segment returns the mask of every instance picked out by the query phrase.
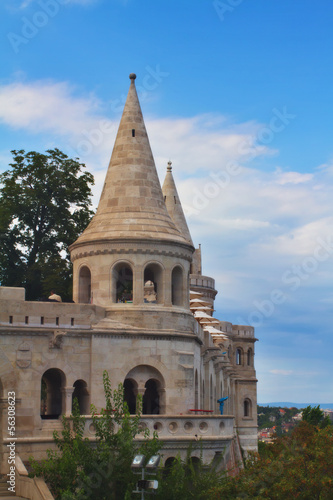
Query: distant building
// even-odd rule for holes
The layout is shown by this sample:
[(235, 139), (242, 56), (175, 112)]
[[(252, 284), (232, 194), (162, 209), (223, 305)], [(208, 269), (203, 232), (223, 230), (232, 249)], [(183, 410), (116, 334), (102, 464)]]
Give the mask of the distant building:
[[(113, 386), (124, 383), (125, 397), (131, 413), (135, 413), (138, 394), (143, 397), (142, 427), (156, 430), (163, 443), (164, 460), (172, 459), (179, 453), (184, 457), (189, 444), (201, 440), (204, 461), (208, 462), (224, 453), (224, 464), (235, 464), (240, 456), (239, 443), (245, 452), (257, 449), (257, 408), (256, 375), (254, 365), (254, 330), (251, 326), (235, 325), (212, 317), (216, 292), (214, 279), (201, 273), (201, 248), (194, 248), (169, 164), (162, 190), (158, 178), (135, 86), (135, 75), (130, 75), (131, 83), (97, 211), (90, 224), (70, 249), (74, 270), (73, 297), (75, 303), (45, 302), (26, 302), (24, 289), (0, 288), (0, 386), (2, 405), (6, 404), (8, 394), (14, 391), (16, 396), (16, 422), (17, 452), (24, 461), (31, 455), (39, 460), (53, 444), (52, 432), (61, 429), (60, 415), (71, 415), (73, 397), (78, 399), (81, 413), (86, 418), (85, 435), (93, 440), (95, 432), (90, 413), (91, 402), (99, 409), (105, 405), (102, 378), (103, 371), (108, 370)], [(7, 473), (8, 441), (7, 423), (3, 412), (1, 424), (2, 440), (1, 471)], [(224, 414), (220, 416), (217, 398), (228, 397), (224, 405)], [(198, 457), (202, 451), (193, 449), (193, 456)]]

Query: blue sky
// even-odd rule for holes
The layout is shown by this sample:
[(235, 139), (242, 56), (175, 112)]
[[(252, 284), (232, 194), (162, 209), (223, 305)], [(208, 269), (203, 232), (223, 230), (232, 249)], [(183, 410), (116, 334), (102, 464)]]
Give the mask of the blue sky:
[(158, 171), (163, 183), (167, 160), (172, 159), (174, 174), (195, 244), (202, 244), (204, 273), (215, 278), (218, 291), (215, 316), (228, 322), (253, 324), (259, 339), (256, 350), (259, 402), (284, 401), (328, 403), (333, 401), (332, 359), (333, 337), (332, 333), (333, 183), (332, 99), (333, 79), (333, 3), (329, 0), (253, 0), (189, 1), (160, 0), (3, 0), (0, 7), (1, 19), (2, 61), (0, 72), (0, 169), (5, 170), (11, 158), (10, 149), (41, 150), (57, 147), (71, 156), (79, 156), (96, 178), (94, 203), (98, 202), (129, 82), (128, 73), (137, 73), (137, 87)]

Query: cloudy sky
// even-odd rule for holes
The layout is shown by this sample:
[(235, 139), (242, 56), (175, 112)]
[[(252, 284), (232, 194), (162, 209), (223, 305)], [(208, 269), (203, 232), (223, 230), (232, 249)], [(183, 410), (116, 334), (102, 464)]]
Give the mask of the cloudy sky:
[(2, 62), (0, 70), (0, 169), (6, 171), (13, 149), (42, 151), (55, 147), (80, 159), (95, 176), (94, 203), (98, 200), (129, 84), (128, 73), (137, 73), (136, 83), (157, 167), (162, 183), (168, 159), (173, 162), (173, 170), (194, 242), (202, 245), (204, 274), (214, 277), (218, 291), (215, 315), (223, 320), (255, 326), (257, 339), (256, 360), (259, 402), (285, 401), (323, 403), (333, 403), (332, 347), (333, 262), (333, 143), (332, 138), (333, 90), (333, 3), (329, 0), (217, 0), (2, 0), (0, 7), (1, 18)]

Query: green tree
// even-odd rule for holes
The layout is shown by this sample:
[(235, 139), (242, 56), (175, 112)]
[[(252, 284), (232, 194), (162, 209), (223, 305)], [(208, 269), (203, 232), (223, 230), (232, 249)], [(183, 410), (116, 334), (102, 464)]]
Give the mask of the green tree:
[[(79, 405), (75, 404), (70, 421), (63, 416), (63, 429), (61, 437), (54, 431), (54, 441), (59, 451), (48, 450), (46, 459), (40, 462), (30, 458), (33, 475), (43, 476), (49, 485), (56, 499), (67, 500), (83, 500), (94, 498), (101, 500), (115, 500), (132, 498), (132, 492), (138, 479), (131, 469), (132, 460), (137, 453), (141, 453), (148, 457), (157, 453), (161, 446), (156, 434), (151, 437), (148, 428), (142, 431), (140, 426), (141, 410), (141, 399), (139, 398), (139, 407), (136, 415), (130, 415), (124, 396), (123, 386), (120, 384), (117, 389), (112, 390), (108, 374), (105, 370), (103, 377), (106, 405), (99, 413), (92, 405), (92, 414), (93, 422), (96, 432), (96, 443), (92, 444), (88, 439), (83, 437), (85, 418), (79, 415)], [(134, 439), (140, 437), (139, 441)]]
[(309, 424), (323, 428), (329, 425), (331, 425), (331, 422), (329, 417), (324, 415), (324, 412), (320, 409), (320, 405), (313, 407), (312, 408), (309, 404), (302, 412), (302, 420), (308, 422)]
[(159, 486), (156, 494), (156, 498), (162, 500), (206, 500), (208, 491), (214, 486), (222, 485), (226, 480), (226, 475), (225, 471), (219, 469), (222, 458), (215, 461), (208, 465), (203, 464), (202, 456), (194, 459), (191, 455), (194, 447), (190, 446), (187, 451), (186, 459), (182, 461), (179, 455), (175, 458), (171, 466), (159, 470)]
[(35, 152), (13, 151), (13, 163), (9, 164), (11, 168), (0, 175), (0, 232), (2, 251), (0, 257), (0, 283), (4, 286), (25, 286), (27, 300), (35, 300), (44, 295), (48, 295), (51, 289), (55, 289), (65, 300), (71, 300), (72, 273), (68, 248), (82, 232), (88, 224), (93, 213), (91, 209), (91, 186), (95, 182), (91, 173), (81, 172), (85, 165), (68, 157), (57, 148), (43, 154)]
[(231, 478), (220, 486), (211, 488), (207, 493), (207, 499), (211, 500), (228, 499), (260, 499), (283, 500), (296, 498), (302, 500), (331, 500), (333, 496), (333, 434), (331, 426), (320, 429), (303, 420), (290, 434), (277, 439), (271, 444), (265, 446), (260, 455), (252, 455), (248, 461), (245, 469), (236, 478)]

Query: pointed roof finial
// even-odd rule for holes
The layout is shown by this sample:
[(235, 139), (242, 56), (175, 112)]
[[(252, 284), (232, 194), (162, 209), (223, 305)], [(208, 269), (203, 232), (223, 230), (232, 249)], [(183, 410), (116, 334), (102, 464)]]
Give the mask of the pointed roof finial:
[(131, 73), (129, 76), (130, 79), (134, 81), (136, 78), (136, 74), (135, 73)]
[(169, 214), (175, 225), (186, 240), (193, 246), (192, 240), (181, 204), (176, 187), (173, 177), (172, 170), (172, 163), (169, 159), (167, 166), (167, 171), (165, 179), (162, 187), (162, 191), (164, 196), (164, 201)]

